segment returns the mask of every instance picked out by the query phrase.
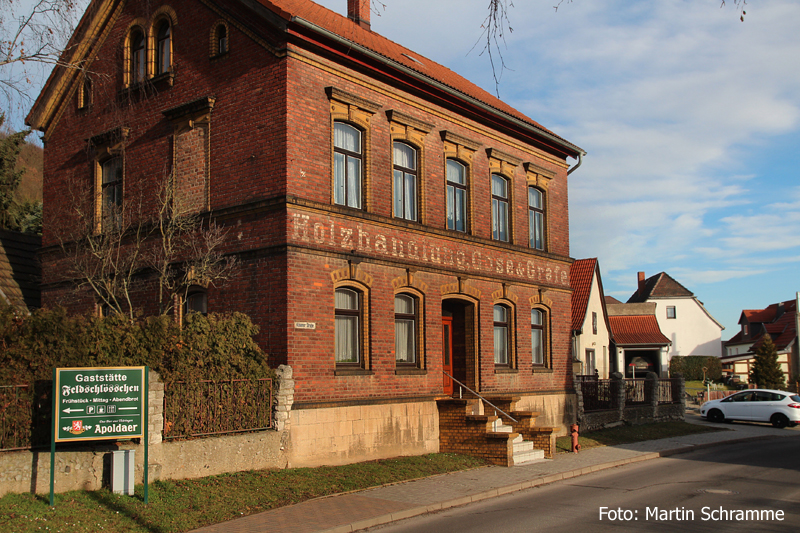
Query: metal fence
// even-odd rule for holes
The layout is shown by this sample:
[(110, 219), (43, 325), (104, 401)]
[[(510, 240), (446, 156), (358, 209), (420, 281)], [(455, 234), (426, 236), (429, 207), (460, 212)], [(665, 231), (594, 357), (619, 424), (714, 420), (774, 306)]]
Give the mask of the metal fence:
[(679, 403), (681, 402), (680, 393), (680, 379), (672, 378), (667, 379), (660, 379), (658, 382), (658, 404), (666, 404)]
[(254, 380), (202, 381), (196, 382), (177, 382), (165, 387), (164, 404), (164, 424), (163, 439), (170, 439), (261, 430), (272, 428), (272, 379), (267, 379)]
[(650, 396), (651, 392), (646, 379), (625, 379), (625, 401), (626, 405), (638, 405), (650, 403)]
[(584, 412), (618, 409), (619, 408), (616, 382), (609, 380), (593, 380), (581, 381), (581, 389), (583, 396)]
[(0, 387), (0, 450), (7, 451), (31, 448), (31, 441), (32, 425), (31, 421), (32, 407), (32, 391), (30, 385), (6, 385)]

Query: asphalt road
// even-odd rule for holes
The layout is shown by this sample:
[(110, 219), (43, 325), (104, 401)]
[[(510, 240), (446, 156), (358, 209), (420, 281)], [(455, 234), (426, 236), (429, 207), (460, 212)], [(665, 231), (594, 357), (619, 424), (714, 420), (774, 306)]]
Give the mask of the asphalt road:
[(800, 532), (800, 438), (785, 438), (725, 446), (624, 466), (493, 499), (372, 529), (381, 533), (400, 532), (462, 533), (513, 532), (661, 531), (714, 532), (744, 531)]

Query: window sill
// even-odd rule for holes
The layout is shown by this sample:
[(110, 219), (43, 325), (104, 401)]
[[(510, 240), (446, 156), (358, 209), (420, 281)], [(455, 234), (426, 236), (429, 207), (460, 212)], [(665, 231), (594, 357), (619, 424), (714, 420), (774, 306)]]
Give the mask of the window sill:
[(494, 372), (496, 373), (494, 374), (516, 374), (518, 373), (518, 369), (506, 367), (496, 367)]
[(542, 374), (546, 373), (551, 374), (553, 373), (553, 369), (545, 367), (541, 366), (543, 367), (534, 367), (532, 371), (534, 372), (532, 373), (542, 373)]
[(373, 375), (373, 371), (360, 368), (337, 368), (334, 372), (334, 376), (366, 376)]
[(399, 367), (395, 369), (395, 375), (427, 375), (427, 370), (418, 368), (403, 368)]
[(226, 57), (229, 55), (229, 51), (225, 51), (225, 52), (214, 54), (216, 55), (211, 55), (209, 58), (210, 60), (215, 61)]

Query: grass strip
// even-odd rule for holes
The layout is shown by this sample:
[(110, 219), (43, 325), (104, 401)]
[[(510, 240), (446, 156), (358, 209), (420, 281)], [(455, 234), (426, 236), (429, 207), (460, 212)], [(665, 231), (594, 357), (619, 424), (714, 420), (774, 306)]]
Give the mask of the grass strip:
[[(585, 449), (602, 446), (611, 446), (636, 442), (660, 439), (707, 432), (725, 430), (720, 428), (687, 423), (683, 421), (671, 421), (667, 422), (630, 426), (626, 425), (589, 432), (579, 434), (579, 442), (581, 449)], [(571, 452), (571, 436), (557, 437), (556, 448), (558, 453)]]
[(149, 489), (149, 505), (143, 505), (143, 486), (137, 486), (135, 496), (116, 495), (107, 490), (91, 491), (75, 491), (55, 495), (55, 508), (49, 508), (49, 495), (11, 494), (0, 498), (0, 531), (24, 533), (45, 531), (71, 533), (107, 531), (118, 533), (139, 532), (162, 533), (181, 532), (247, 515), (328, 495), (483, 466), (486, 462), (472, 457), (453, 454), (431, 454), (422, 456), (396, 458), (341, 466), (241, 472), (190, 480), (169, 480), (152, 482)]

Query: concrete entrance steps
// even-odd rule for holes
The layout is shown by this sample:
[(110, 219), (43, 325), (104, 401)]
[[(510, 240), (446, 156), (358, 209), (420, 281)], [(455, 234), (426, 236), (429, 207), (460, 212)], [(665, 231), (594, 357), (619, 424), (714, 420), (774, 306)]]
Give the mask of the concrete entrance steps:
[(531, 463), (545, 458), (544, 450), (539, 449), (535, 449), (533, 441), (525, 440), (523, 439), (522, 435), (519, 435), (512, 441), (513, 445), (513, 458), (515, 466)]

